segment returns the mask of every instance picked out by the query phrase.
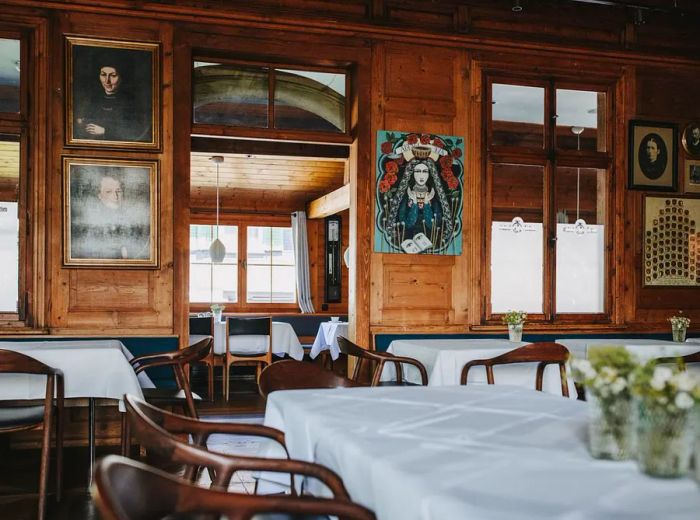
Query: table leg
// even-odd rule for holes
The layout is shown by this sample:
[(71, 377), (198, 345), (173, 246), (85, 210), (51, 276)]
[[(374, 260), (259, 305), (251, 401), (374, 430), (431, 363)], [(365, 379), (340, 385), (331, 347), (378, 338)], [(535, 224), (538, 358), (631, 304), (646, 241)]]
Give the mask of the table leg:
[(89, 399), (88, 422), (88, 438), (89, 460), (89, 466), (88, 487), (92, 485), (93, 469), (95, 462), (95, 398), (91, 397)]

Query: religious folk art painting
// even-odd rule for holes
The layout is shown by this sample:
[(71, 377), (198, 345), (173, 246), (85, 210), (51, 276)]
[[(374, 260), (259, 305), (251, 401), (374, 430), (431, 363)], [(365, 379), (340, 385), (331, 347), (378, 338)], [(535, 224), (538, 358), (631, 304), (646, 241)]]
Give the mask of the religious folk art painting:
[(69, 266), (102, 267), (158, 267), (157, 201), (158, 168), (156, 161), (117, 160), (65, 157), (63, 161), (64, 177), (64, 264)]
[(423, 133), (380, 130), (377, 135), (376, 198), (374, 252), (386, 253), (460, 255), (462, 250), (462, 217), (464, 168), (462, 159), (464, 149), (463, 138)]
[(160, 147), (159, 124), (160, 114), (159, 43), (130, 42), (72, 37), (66, 37), (66, 143), (70, 146), (81, 146), (119, 148), (156, 149)]
[(645, 197), (644, 261), (643, 272), (645, 286), (700, 286), (700, 199), (655, 197)]

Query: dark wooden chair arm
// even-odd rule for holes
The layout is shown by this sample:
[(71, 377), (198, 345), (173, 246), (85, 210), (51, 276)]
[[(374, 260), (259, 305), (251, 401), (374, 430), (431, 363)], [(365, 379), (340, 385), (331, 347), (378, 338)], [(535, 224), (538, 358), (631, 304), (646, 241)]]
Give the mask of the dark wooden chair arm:
[(147, 368), (151, 368), (161, 366), (171, 366), (183, 364), (179, 360), (165, 359), (152, 359), (138, 365), (140, 366), (133, 366), (135, 373), (138, 374)]
[(426, 387), (428, 383), (428, 377), (426, 368), (421, 362), (413, 358), (408, 357), (396, 356), (392, 354), (383, 352), (369, 352), (368, 350), (369, 357), (378, 360), (379, 364), (377, 369), (373, 375), (371, 386), (376, 386), (380, 383), (381, 374), (383, 370), (384, 363), (389, 362), (394, 363), (397, 371), (397, 381), (402, 382), (402, 373), (401, 364), (406, 364), (414, 366), (419, 370), (421, 377), (421, 384)]
[(161, 426), (165, 429), (175, 434), (187, 434), (192, 435), (197, 445), (205, 447), (208, 439), (212, 434), (242, 435), (266, 438), (277, 442), (284, 450), (285, 454), (289, 457), (286, 447), (284, 434), (282, 431), (266, 426), (256, 424), (228, 423), (205, 421), (177, 415), (162, 410), (162, 422)]
[(129, 362), (132, 366), (145, 362), (149, 362), (153, 360), (173, 360), (175, 352), (164, 352), (160, 353), (148, 354), (132, 358)]
[(469, 370), (474, 366), (484, 365), (487, 370), (487, 378), (488, 376), (488, 365), (485, 363), (489, 360), (483, 359), (479, 359), (477, 360), (473, 360), (465, 364), (462, 370), (460, 380), (461, 385), (467, 385), (468, 374)]

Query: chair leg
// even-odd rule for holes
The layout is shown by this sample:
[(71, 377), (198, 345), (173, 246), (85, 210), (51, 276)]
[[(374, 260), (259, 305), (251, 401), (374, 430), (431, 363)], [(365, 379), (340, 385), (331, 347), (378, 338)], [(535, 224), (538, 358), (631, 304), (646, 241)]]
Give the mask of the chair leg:
[(130, 446), (130, 433), (129, 422), (127, 418), (127, 413), (121, 413), (121, 455), (126, 457), (130, 456), (129, 450)]
[(223, 368), (223, 387), (224, 401), (229, 401), (229, 376), (230, 364), (225, 361)]
[(48, 477), (51, 437), (52, 427), (51, 420), (53, 412), (49, 411), (45, 416), (45, 421), (43, 426), (42, 443), (40, 466), (39, 483), (38, 520), (44, 520), (46, 511), (46, 498), (48, 483)]
[(61, 403), (56, 409), (56, 438), (55, 442), (56, 458), (56, 501), (60, 503), (62, 496), (62, 483), (63, 461), (64, 426), (65, 419), (64, 414), (64, 409)]
[(214, 402), (214, 368), (213, 363), (207, 363), (208, 377), (208, 396), (210, 401)]

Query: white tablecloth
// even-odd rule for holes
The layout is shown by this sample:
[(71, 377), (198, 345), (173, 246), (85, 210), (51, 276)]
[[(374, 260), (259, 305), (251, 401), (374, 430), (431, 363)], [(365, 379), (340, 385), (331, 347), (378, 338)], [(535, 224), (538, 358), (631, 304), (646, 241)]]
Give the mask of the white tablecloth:
[(331, 321), (321, 323), (310, 352), (310, 358), (315, 358), (324, 350), (329, 350), (333, 360), (336, 360), (339, 356), (340, 351), (337, 340), (338, 336), (348, 337), (349, 326), (347, 322), (336, 322)]
[[(396, 355), (415, 358), (425, 366), (429, 377), (429, 386), (460, 385), (461, 370), (468, 361), (491, 358), (528, 344), (527, 342), (511, 342), (505, 339), (483, 338), (485, 339), (437, 339), (427, 340), (417, 339), (392, 341), (387, 351)], [(494, 379), (497, 384), (506, 384), (534, 388), (537, 363), (523, 363), (525, 364), (506, 365), (494, 367)], [(561, 395), (561, 383), (558, 367), (553, 365), (546, 367), (543, 382), (543, 390), (552, 394)], [(469, 370), (468, 383), (486, 383), (486, 370), (482, 365)], [(420, 382), (418, 371), (407, 365), (401, 365), (408, 381), (416, 383)], [(395, 371), (393, 365), (388, 364), (381, 379), (386, 380), (394, 379)]]
[(585, 339), (557, 339), (556, 341), (569, 349), (573, 357), (580, 358), (578, 359), (587, 357), (588, 352), (591, 347), (607, 345), (618, 345), (623, 346), (630, 352), (637, 356), (642, 363), (654, 358), (683, 356), (700, 350), (700, 345), (689, 343), (680, 343), (669, 341), (649, 339), (587, 338)]
[[(299, 361), (303, 359), (304, 353), (303, 348), (293, 328), (289, 323), (272, 321), (272, 353), (279, 356), (288, 355), (292, 358)], [(218, 355), (222, 355), (226, 353), (226, 321), (215, 323), (214, 346), (214, 353)], [(190, 345), (203, 336), (190, 335)]]
[[(127, 360), (133, 357), (119, 340), (76, 340), (60, 341), (32, 341), (22, 342), (14, 341), (0, 342), (0, 349), (17, 351), (34, 358), (47, 365), (63, 370), (66, 398), (109, 398), (119, 400), (119, 408), (123, 411), (122, 397), (126, 392), (142, 398), (141, 384)], [(10, 374), (1, 374), (0, 379), (0, 399), (6, 400), (43, 398), (45, 392), (45, 376)], [(142, 378), (144, 387), (154, 386), (145, 373)]]
[(592, 460), (586, 449), (587, 403), (505, 385), (474, 386), (366, 388), (285, 391), (275, 392), (268, 397), (265, 424), (283, 430), (291, 457), (318, 462), (339, 473), (352, 499), (375, 511), (378, 520), (517, 520), (534, 519), (582, 520), (586, 519), (687, 520), (699, 518), (700, 494), (696, 483), (688, 478), (676, 480), (654, 479), (639, 473), (635, 463)]

